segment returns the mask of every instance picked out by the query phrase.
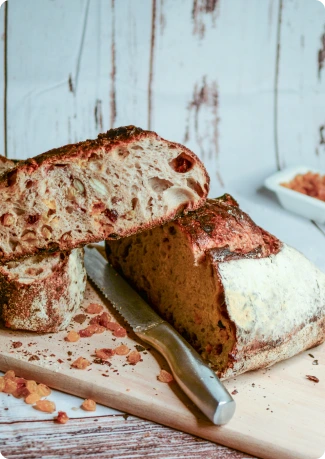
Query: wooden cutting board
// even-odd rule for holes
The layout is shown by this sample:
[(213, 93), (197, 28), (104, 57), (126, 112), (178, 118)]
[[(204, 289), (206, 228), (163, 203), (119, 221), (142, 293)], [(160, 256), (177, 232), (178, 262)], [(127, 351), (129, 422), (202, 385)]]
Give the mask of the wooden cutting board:
[[(136, 346), (143, 345), (119, 317), (112, 306), (88, 283), (83, 308), (92, 302), (103, 303), (116, 320), (128, 329), (128, 338), (115, 338), (110, 330), (75, 343), (67, 343), (64, 338), (68, 332), (39, 335), (0, 329), (0, 370), (14, 369), (17, 375), (42, 382), (53, 388), (86, 398), (91, 398), (100, 403), (129, 413), (263, 458), (292, 459), (319, 459), (325, 452), (325, 345), (320, 346), (291, 359), (264, 370), (251, 372), (224, 382), (230, 392), (237, 391), (234, 395), (237, 405), (235, 416), (226, 426), (217, 427), (208, 422), (173, 382), (169, 385), (156, 380), (161, 368), (168, 369), (166, 362), (153, 350), (141, 351), (142, 361), (135, 365), (128, 364), (125, 356), (113, 356), (110, 360), (111, 366), (94, 363), (94, 349), (99, 348), (114, 348), (123, 342), (133, 350)], [(71, 369), (70, 365), (79, 355), (93, 362), (86, 370)], [(82, 325), (73, 321), (69, 329), (79, 330), (87, 325), (91, 316), (87, 315), (87, 321)], [(305, 375), (313, 375), (319, 377), (319, 383), (310, 382)], [(22, 347), (14, 348), (13, 343), (18, 341), (22, 343)], [(311, 364), (318, 359), (318, 365)]]

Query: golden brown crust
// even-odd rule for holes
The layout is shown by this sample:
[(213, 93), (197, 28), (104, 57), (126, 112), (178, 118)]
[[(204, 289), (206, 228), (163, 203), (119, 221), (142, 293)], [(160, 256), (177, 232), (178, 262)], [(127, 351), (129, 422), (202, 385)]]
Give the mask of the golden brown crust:
[(208, 251), (216, 261), (226, 261), (231, 259), (267, 257), (272, 254), (278, 253), (282, 244), (277, 238), (256, 225), (250, 217), (240, 209), (237, 202), (230, 195), (226, 194), (221, 197), (214, 199), (207, 199), (205, 205), (195, 211), (190, 213), (175, 221), (182, 231), (190, 238), (194, 251), (198, 257), (205, 256)]
[[(86, 275), (83, 264), (83, 252), (80, 248), (70, 252), (50, 255), (46, 257), (48, 262), (53, 258), (53, 264), (48, 270), (47, 275), (38, 277), (35, 272), (44, 268), (45, 263), (42, 263), (42, 257), (27, 269), (20, 266), (20, 274), (14, 273), (6, 266), (0, 266), (0, 316), (7, 328), (27, 330), (41, 333), (56, 332), (68, 325), (72, 316), (78, 309), (82, 299), (86, 281)], [(24, 278), (25, 272), (28, 272), (29, 282)]]
[[(137, 232), (157, 226), (173, 219), (183, 211), (193, 210), (203, 205), (209, 190), (209, 178), (203, 164), (196, 155), (182, 145), (162, 139), (155, 132), (143, 130), (134, 126), (128, 126), (110, 130), (104, 134), (100, 134), (96, 140), (88, 140), (54, 149), (35, 157), (21, 162), (12, 169), (0, 176), (0, 189), (14, 186), (20, 174), (30, 175), (42, 167), (42, 173), (54, 165), (59, 166), (61, 161), (67, 163), (74, 160), (87, 161), (100, 150), (109, 156), (116, 147), (122, 147), (142, 139), (157, 139), (163, 141), (168, 149), (178, 149), (180, 160), (173, 165), (176, 171), (182, 173), (189, 158), (189, 164), (196, 164), (204, 177), (204, 189), (198, 188), (195, 200), (189, 198), (185, 205), (166, 210), (163, 216), (154, 218), (141, 224), (128, 225), (116, 232), (114, 226), (115, 220), (112, 220), (114, 210), (107, 209), (103, 210), (107, 218), (105, 224), (101, 228), (101, 234), (88, 234), (80, 235), (77, 240), (73, 238), (48, 241), (37, 241), (37, 244), (31, 244), (16, 253), (14, 251), (0, 250), (0, 262), (4, 263), (10, 260), (15, 260), (43, 252), (49, 253), (57, 251), (64, 251), (85, 245), (91, 242), (97, 242), (104, 239), (115, 239), (128, 236)], [(87, 208), (82, 210), (87, 213)], [(195, 189), (196, 184), (191, 185)]]
[(2, 174), (8, 170), (14, 167), (15, 165), (15, 163), (9, 159), (4, 156), (0, 155), (0, 174)]
[(187, 339), (222, 378), (228, 378), (244, 372), (271, 365), (319, 344), (325, 340), (325, 315), (324, 311), (325, 297), (325, 276), (301, 254), (255, 224), (230, 196), (226, 195), (220, 199), (210, 200), (200, 209), (161, 227), (121, 241), (107, 242), (106, 249), (108, 259), (116, 269), (120, 271), (147, 301)]
[(145, 138), (155, 138), (165, 140), (168, 144), (168, 148), (180, 148), (185, 153), (201, 165), (202, 169), (205, 173), (207, 185), (209, 186), (210, 180), (203, 164), (193, 152), (181, 144), (167, 141), (159, 136), (156, 132), (143, 130), (135, 126), (131, 125), (112, 129), (98, 135), (97, 139), (82, 141), (75, 144), (70, 144), (50, 150), (35, 157), (19, 162), (14, 169), (7, 172), (0, 180), (0, 188), (4, 186), (9, 186), (13, 176), (21, 170), (25, 170), (31, 172), (44, 164), (50, 165), (56, 163), (60, 160), (64, 161), (76, 158), (83, 159), (87, 159), (100, 148), (104, 148), (107, 154), (115, 147), (120, 146)]

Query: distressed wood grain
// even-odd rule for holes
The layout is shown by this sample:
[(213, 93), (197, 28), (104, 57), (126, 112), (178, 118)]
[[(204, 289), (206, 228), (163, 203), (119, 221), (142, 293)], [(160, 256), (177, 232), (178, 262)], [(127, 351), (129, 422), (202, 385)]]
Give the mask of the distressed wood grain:
[(6, 39), (5, 35), (6, 21), (6, 14), (8, 5), (6, 4), (0, 8), (0, 154), (5, 155), (6, 150), (5, 143), (5, 139), (6, 125), (5, 120), (6, 98), (6, 76), (5, 61), (6, 63), (5, 55)]
[(243, 176), (252, 178), (254, 183), (277, 169), (274, 151), (273, 115), (274, 99), (273, 95), (276, 51), (277, 13), (278, 1), (261, 1), (251, 0), (248, 4), (244, 2), (231, 2), (223, 0), (213, 1), (173, 2), (169, 0), (157, 1), (153, 75), (152, 127), (166, 137), (185, 143), (204, 160), (212, 179), (212, 195), (218, 194), (228, 187), (240, 181)]
[[(0, 393), (0, 439), (1, 437), (1, 424), (10, 424), (40, 421), (45, 421), (50, 419), (48, 414), (35, 409), (30, 405), (26, 404), (22, 398), (10, 397), (3, 393)], [(81, 408), (84, 399), (70, 394), (66, 394), (58, 390), (51, 389), (50, 400), (54, 402), (58, 411), (65, 411), (70, 419), (74, 418), (93, 417), (95, 413), (86, 411)], [(121, 412), (97, 403), (96, 414), (97, 417), (117, 415), (118, 414), (124, 414)], [(0, 376), (3, 376), (4, 372), (0, 372)], [(0, 452), (1, 450), (1, 439), (0, 441)]]
[(117, 416), (93, 417), (69, 420), (66, 425), (57, 425), (52, 420), (26, 423), (22, 422), (7, 424), (0, 423), (1, 439), (1, 452), (7, 459), (31, 459), (39, 456), (41, 450), (42, 458), (55, 458), (70, 459), (71, 457), (90, 458), (100, 457), (109, 459), (126, 458), (179, 459), (184, 458), (201, 459), (238, 459), (251, 458), (252, 456), (218, 445), (205, 441), (193, 436), (130, 416), (115, 415)]
[(325, 8), (319, 1), (290, 0), (283, 2), (281, 29), (281, 38), (279, 50), (279, 71), (277, 124), (280, 167), (300, 164), (304, 164), (325, 169), (325, 76), (324, 62), (325, 56)]
[(114, 46), (115, 52), (115, 71), (114, 76), (115, 92), (116, 114), (114, 121), (114, 126), (134, 124), (146, 129), (150, 126), (148, 115), (148, 110), (149, 98), (148, 91), (150, 76), (151, 37), (152, 23), (152, 0), (142, 0), (138, 2), (131, 0), (115, 1), (115, 42)]
[(11, 0), (8, 19), (8, 105), (7, 116), (8, 156), (14, 158), (23, 158), (35, 155), (54, 147), (91, 137), (109, 127), (109, 78), (111, 71), (111, 59), (110, 5), (104, 0), (73, 0), (68, 3), (64, 0), (35, 0), (31, 2), (22, 2), (18, 0)]

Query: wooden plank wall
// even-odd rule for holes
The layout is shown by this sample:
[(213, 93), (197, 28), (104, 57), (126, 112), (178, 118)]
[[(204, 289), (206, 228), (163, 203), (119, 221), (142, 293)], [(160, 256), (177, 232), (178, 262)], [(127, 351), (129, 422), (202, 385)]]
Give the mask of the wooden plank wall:
[[(212, 195), (245, 180), (257, 188), (271, 172), (288, 165), (302, 163), (325, 168), (325, 7), (316, 0), (143, 0), (8, 0), (7, 69), (3, 68), (4, 41), (0, 41), (0, 103), (3, 108), (3, 88), (5, 75), (7, 80), (7, 142), (6, 155), (13, 158), (25, 158), (64, 144), (91, 137), (114, 126), (133, 124), (158, 131), (161, 135), (189, 146), (204, 160), (212, 179)], [(0, 34), (4, 32), (4, 10), (2, 6), (0, 14)], [(1, 107), (0, 125), (3, 132), (4, 111)], [(1, 135), (0, 149), (4, 141)]]
[(284, 0), (281, 17), (280, 46), (279, 51), (278, 100), (277, 126), (279, 147), (278, 152), (281, 168), (299, 163), (320, 167), (325, 170), (325, 15), (325, 8), (319, 1), (305, 0)]
[(54, 0), (35, 0), (28, 2), (17, 0), (9, 0), (8, 5), (8, 132), (7, 156), (15, 158), (23, 158), (40, 153), (54, 147), (92, 137), (109, 127), (109, 82), (112, 69), (111, 64), (111, 31), (110, 2), (103, 0)]
[(5, 82), (6, 78), (5, 65), (5, 42), (6, 44), (5, 35), (6, 9), (7, 5), (5, 3), (0, 9), (0, 154), (4, 154), (5, 150), (5, 132), (6, 128), (5, 123)]

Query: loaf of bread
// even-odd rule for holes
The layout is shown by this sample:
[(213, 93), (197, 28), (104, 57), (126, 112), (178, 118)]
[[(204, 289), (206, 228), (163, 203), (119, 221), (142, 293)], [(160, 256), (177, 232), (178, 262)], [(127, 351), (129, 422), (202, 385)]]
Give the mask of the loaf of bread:
[(45, 256), (41, 254), (18, 261), (12, 261), (0, 267), (0, 305), (1, 317), (6, 327), (11, 328), (39, 332), (55, 332), (66, 328), (82, 302), (86, 284), (86, 274), (83, 262), (83, 248), (75, 248), (71, 252), (61, 253), (55, 253)]
[[(82, 301), (86, 283), (86, 275), (83, 263), (83, 249), (75, 249), (71, 252), (37, 255), (18, 262), (13, 262), (0, 266), (0, 317), (9, 328), (40, 332), (54, 332), (65, 328), (69, 323), (72, 317), (78, 309)], [(0, 174), (12, 168), (16, 165), (7, 158), (0, 156)]]
[(207, 201), (202, 208), (170, 223), (118, 241), (107, 241), (106, 246), (108, 261), (146, 298), (148, 302), (188, 340), (222, 379), (248, 371), (268, 366), (319, 344), (325, 340), (325, 275), (296, 250), (282, 243), (276, 238), (257, 226), (228, 194), (221, 198)]
[(15, 168), (0, 176), (1, 207), (0, 224), (0, 263), (35, 254), (41, 251), (59, 251), (70, 250), (75, 247), (109, 238), (119, 238), (170, 220), (183, 211), (196, 209), (204, 203), (209, 187), (209, 178), (201, 161), (190, 151), (181, 145), (164, 140), (155, 133), (130, 126), (111, 130), (95, 139), (56, 149), (20, 163)]

